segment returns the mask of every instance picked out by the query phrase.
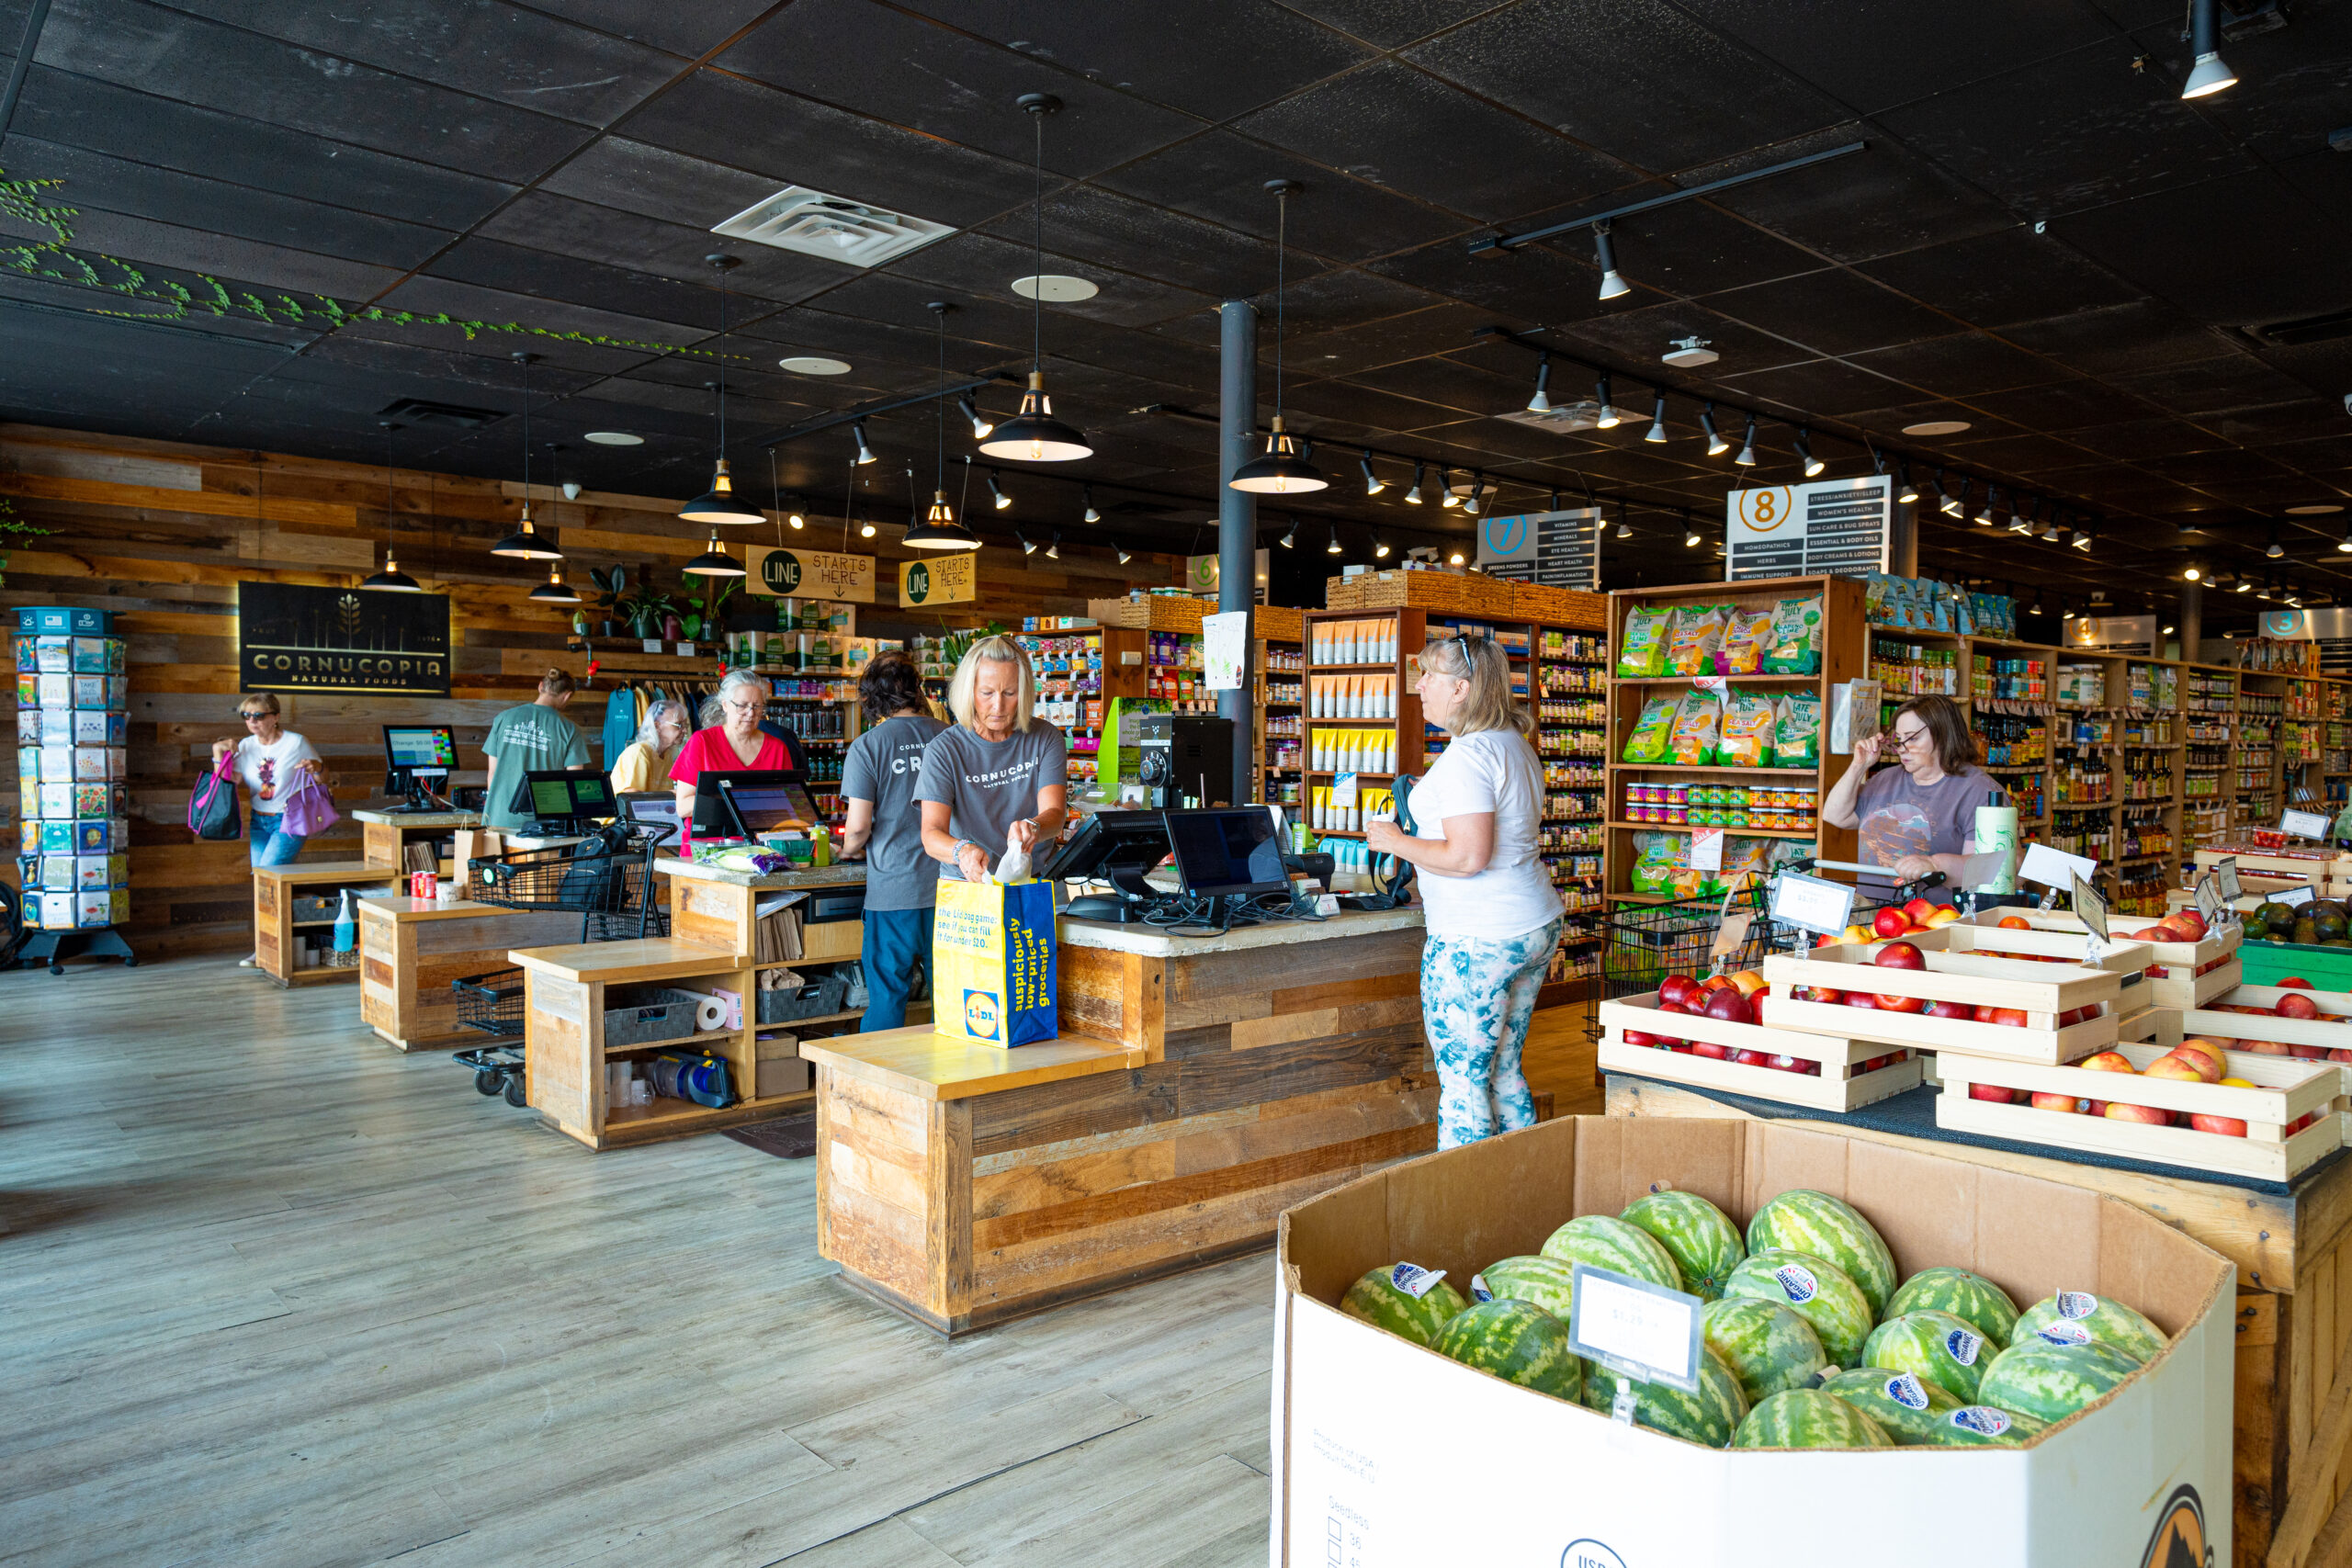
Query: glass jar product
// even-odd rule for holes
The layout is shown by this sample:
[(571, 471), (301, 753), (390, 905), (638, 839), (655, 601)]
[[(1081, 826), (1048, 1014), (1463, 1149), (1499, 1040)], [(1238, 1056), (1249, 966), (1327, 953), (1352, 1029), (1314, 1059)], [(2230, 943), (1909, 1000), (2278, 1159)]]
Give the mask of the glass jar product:
[(1734, 807), (1724, 813), (1724, 826), (1729, 829), (1745, 829), (1750, 827), (1750, 814), (1744, 808)]
[(1663, 808), (1664, 818), (1667, 825), (1676, 827), (1688, 827), (1690, 812), (1684, 806), (1669, 806)]
[(1686, 785), (1676, 784), (1665, 785), (1664, 804), (1671, 807), (1685, 807), (1688, 804), (1688, 790)]

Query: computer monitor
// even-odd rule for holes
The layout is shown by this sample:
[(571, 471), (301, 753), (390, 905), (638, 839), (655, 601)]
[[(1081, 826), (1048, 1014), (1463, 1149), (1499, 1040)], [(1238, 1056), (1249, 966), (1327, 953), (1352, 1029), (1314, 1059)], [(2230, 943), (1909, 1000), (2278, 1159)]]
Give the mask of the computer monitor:
[(668, 790), (644, 792), (624, 792), (616, 796), (623, 817), (632, 823), (668, 828), (673, 841), (684, 828), (673, 793)]
[(448, 727), (401, 726), (382, 726), (389, 769), (396, 773), (446, 777), (457, 764), (457, 746), (453, 728)]
[(706, 772), (698, 776), (691, 818), (697, 839), (733, 838), (751, 839), (787, 830), (813, 831), (822, 819), (799, 773), (788, 771)]
[(616, 805), (605, 776), (587, 772), (534, 770), (526, 772), (519, 796), (519, 808), (541, 821), (578, 821), (611, 818), (616, 814)]
[(1165, 811), (1167, 831), (1185, 894), (1194, 897), (1288, 893), (1292, 887), (1282, 860), (1283, 847), (1273, 818), (1264, 806)]
[(1084, 819), (1068, 840), (1033, 869), (1039, 879), (1050, 881), (1105, 880), (1133, 898), (1150, 898), (1165, 894), (1144, 879), (1171, 853), (1164, 813), (1158, 810), (1114, 809), (1099, 811)]

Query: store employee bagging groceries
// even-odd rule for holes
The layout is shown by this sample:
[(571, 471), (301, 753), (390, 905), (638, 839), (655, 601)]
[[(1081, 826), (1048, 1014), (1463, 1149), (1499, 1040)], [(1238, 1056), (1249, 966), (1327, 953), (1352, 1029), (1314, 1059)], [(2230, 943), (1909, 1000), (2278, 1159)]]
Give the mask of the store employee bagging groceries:
[(1057, 838), (1066, 818), (1067, 742), (1060, 729), (1034, 714), (1035, 679), (1026, 655), (1012, 638), (1000, 636), (979, 639), (967, 651), (952, 681), (947, 701), (956, 721), (927, 746), (916, 797), (922, 804), (922, 848), (943, 866), (942, 874), (977, 882), (987, 878), (1010, 843), (1030, 851)]

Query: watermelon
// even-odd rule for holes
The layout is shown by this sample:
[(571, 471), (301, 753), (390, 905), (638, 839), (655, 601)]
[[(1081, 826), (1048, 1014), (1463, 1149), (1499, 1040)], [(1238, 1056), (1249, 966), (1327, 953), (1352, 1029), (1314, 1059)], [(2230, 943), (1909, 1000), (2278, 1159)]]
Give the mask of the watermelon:
[(1776, 1302), (1790, 1308), (1813, 1326), (1830, 1362), (1842, 1368), (1861, 1364), (1861, 1348), (1874, 1324), (1867, 1301), (1859, 1287), (1836, 1266), (1816, 1256), (1781, 1249), (1770, 1249), (1753, 1253), (1733, 1271), (1724, 1287), (1725, 1297), (1744, 1296)]
[(1962, 1402), (1941, 1387), (1911, 1372), (1877, 1365), (1839, 1372), (1823, 1381), (1822, 1390), (1847, 1401), (1881, 1426), (1898, 1447), (1922, 1445), (1934, 1441), (1934, 1431), (1951, 1413), (1962, 1407)]
[(1539, 1306), (1564, 1324), (1572, 1322), (1573, 1291), (1573, 1266), (1551, 1258), (1524, 1255), (1508, 1258), (1487, 1266), (1474, 1280), (1474, 1290), (1481, 1282), (1492, 1297), (1516, 1299)]
[(1898, 1279), (1892, 1255), (1879, 1233), (1853, 1207), (1828, 1194), (1808, 1190), (1792, 1190), (1770, 1200), (1752, 1216), (1746, 1237), (1750, 1255), (1769, 1249), (1783, 1249), (1823, 1258), (1837, 1266), (1861, 1290), (1874, 1324), (1884, 1313)]
[(1724, 1281), (1747, 1254), (1739, 1231), (1720, 1209), (1698, 1194), (1670, 1190), (1645, 1195), (1623, 1210), (1620, 1218), (1654, 1236), (1675, 1261), (1683, 1281), (1683, 1289), (1707, 1302), (1719, 1298)]
[(1984, 1404), (2054, 1425), (2105, 1395), (2136, 1371), (2139, 1365), (2121, 1350), (2100, 1340), (2071, 1345), (2053, 1345), (2037, 1337), (2028, 1337), (1996, 1358), (1979, 1385), (1978, 1397)]
[(1437, 1353), (1502, 1379), (1566, 1401), (1576, 1401), (1581, 1392), (1583, 1362), (1570, 1350), (1567, 1327), (1552, 1314), (1526, 1302), (1501, 1298), (1465, 1308), (1444, 1325), (1431, 1347)]
[(2093, 1339), (2124, 1352), (2136, 1364), (2144, 1364), (2161, 1351), (2168, 1342), (2166, 1335), (2137, 1311), (2111, 1299), (2077, 1292), (2061, 1292), (2034, 1304), (2019, 1315), (2009, 1342), (2016, 1346), (2035, 1336), (2053, 1344), (2073, 1344)]
[(1706, 1348), (1720, 1356), (1733, 1371), (1750, 1404), (1785, 1390), (1804, 1386), (1827, 1364), (1820, 1341), (1810, 1324), (1781, 1303), (1748, 1297), (1727, 1297), (1707, 1304), (1702, 1310), (1702, 1327)]
[(1602, 1215), (1584, 1215), (1574, 1218), (1557, 1229), (1542, 1247), (1542, 1255), (1571, 1265), (1579, 1261), (1679, 1291), (1683, 1288), (1679, 1271), (1670, 1253), (1645, 1230), (1619, 1219)]
[(1910, 1372), (1957, 1395), (1962, 1402), (1975, 1399), (1986, 1367), (2002, 1348), (1990, 1343), (1970, 1324), (1949, 1313), (1918, 1309), (1889, 1319), (1871, 1333), (1863, 1348), (1863, 1359), (1870, 1365)]
[(1340, 1304), (1342, 1312), (1425, 1348), (1432, 1346), (1444, 1325), (1468, 1306), (1460, 1292), (1443, 1281), (1442, 1274), (1418, 1297), (1400, 1281), (1424, 1280), (1427, 1272), (1413, 1265), (1402, 1263), (1369, 1270), (1351, 1285)]
[(2009, 1345), (2018, 1314), (2012, 1299), (1996, 1284), (1969, 1270), (1948, 1267), (1926, 1269), (1908, 1278), (1888, 1302), (1881, 1314), (1883, 1322), (1913, 1311), (1928, 1310), (1950, 1314), (1971, 1325), (1994, 1351)]
[(1893, 1438), (1877, 1422), (1841, 1397), (1815, 1389), (1800, 1389), (1775, 1393), (1754, 1407), (1735, 1436), (1731, 1446), (1739, 1449), (1883, 1449), (1895, 1446)]
[[(1736, 1374), (1718, 1353), (1702, 1347), (1698, 1392), (1688, 1393), (1661, 1382), (1634, 1382), (1635, 1424), (1715, 1450), (1726, 1447), (1750, 1407)], [(1618, 1382), (1614, 1373), (1597, 1367), (1586, 1374), (1581, 1402), (1604, 1415), (1611, 1412)]]
[(1937, 1446), (2016, 1446), (2032, 1439), (2047, 1428), (2047, 1423), (2030, 1416), (1984, 1404), (1973, 1404), (1944, 1412), (1931, 1427), (1926, 1442)]

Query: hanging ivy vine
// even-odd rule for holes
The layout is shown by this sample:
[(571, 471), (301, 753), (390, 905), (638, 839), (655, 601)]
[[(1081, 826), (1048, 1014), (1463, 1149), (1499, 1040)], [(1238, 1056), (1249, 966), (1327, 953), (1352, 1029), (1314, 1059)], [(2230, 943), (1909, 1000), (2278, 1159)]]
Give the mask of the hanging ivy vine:
[(0, 265), (33, 277), (112, 294), (141, 304), (138, 310), (95, 307), (93, 313), (134, 321), (175, 321), (203, 315), (240, 318), (323, 333), (357, 322), (456, 329), (469, 342), (492, 333), (652, 354), (716, 359), (715, 351), (699, 347), (553, 329), (510, 321), (496, 322), (456, 317), (445, 311), (419, 312), (346, 303), (321, 294), (257, 293), (199, 272), (183, 271), (187, 283), (170, 276), (154, 276), (129, 261), (104, 254), (71, 250), (77, 210), (51, 199), (64, 182), (49, 178), (8, 179), (0, 168), (0, 215), (47, 231), (51, 238), (0, 246)]
[[(0, 540), (9, 536), (34, 536), (46, 535), (51, 531), (34, 525), (17, 515), (11, 503), (6, 497), (0, 497)], [(0, 587), (5, 587), (8, 556), (0, 553)]]

